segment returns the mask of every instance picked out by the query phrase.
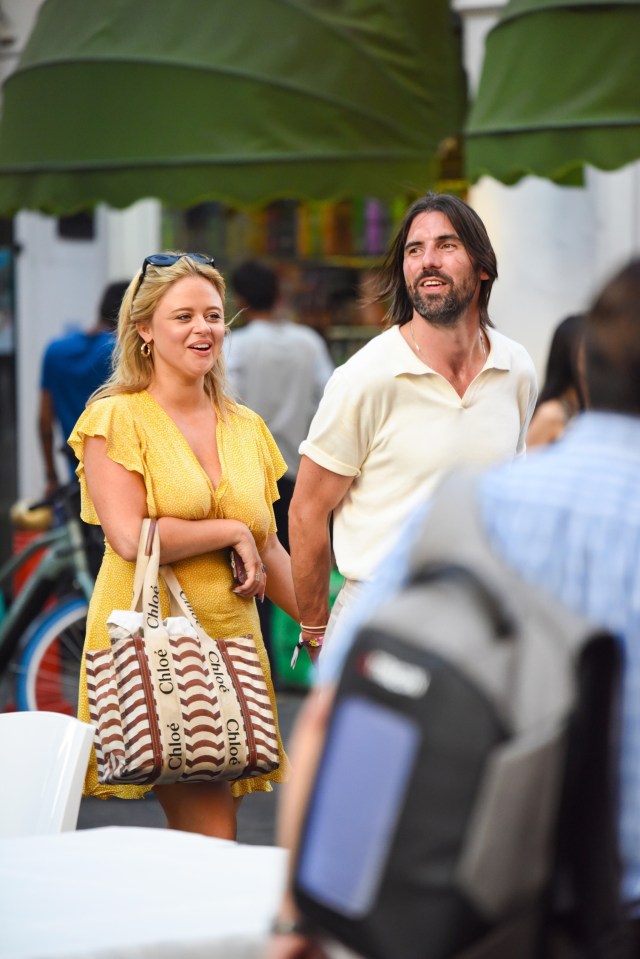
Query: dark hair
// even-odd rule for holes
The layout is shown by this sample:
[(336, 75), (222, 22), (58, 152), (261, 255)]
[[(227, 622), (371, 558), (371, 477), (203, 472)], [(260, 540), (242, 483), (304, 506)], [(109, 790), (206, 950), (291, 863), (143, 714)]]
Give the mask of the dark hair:
[(260, 260), (247, 260), (232, 271), (231, 278), (231, 287), (237, 295), (243, 298), (251, 309), (258, 310), (271, 310), (277, 301), (279, 293), (279, 287), (278, 278), (275, 270)]
[(592, 409), (607, 410), (636, 415), (640, 415), (640, 260), (634, 260), (608, 282), (598, 296), (586, 317), (585, 348), (586, 379), (589, 405)]
[(123, 297), (129, 285), (129, 281), (118, 281), (108, 285), (105, 290), (102, 297), (99, 308), (99, 319), (100, 323), (115, 329), (117, 325), (119, 312)]
[(538, 398), (537, 407), (548, 400), (560, 398), (571, 387), (576, 390), (579, 408), (584, 410), (585, 406), (579, 363), (580, 350), (584, 334), (584, 314), (575, 314), (567, 317), (558, 324), (553, 334), (548, 355), (544, 383)]
[(382, 269), (380, 291), (373, 301), (380, 302), (391, 296), (391, 304), (386, 315), (387, 324), (401, 326), (410, 321), (413, 314), (413, 306), (407, 292), (403, 269), (405, 245), (410, 228), (415, 218), (422, 213), (440, 212), (447, 216), (476, 268), (487, 273), (489, 278), (481, 281), (479, 300), (480, 323), (484, 327), (494, 326), (488, 315), (488, 303), (492, 286), (498, 274), (496, 257), (483, 222), (475, 211), (466, 203), (454, 195), (429, 193), (413, 203), (405, 215), (398, 232), (386, 256)]

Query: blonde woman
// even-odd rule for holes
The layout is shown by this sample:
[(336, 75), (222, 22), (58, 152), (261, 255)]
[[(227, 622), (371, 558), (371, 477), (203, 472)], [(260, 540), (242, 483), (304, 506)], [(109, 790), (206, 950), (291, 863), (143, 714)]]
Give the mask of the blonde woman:
[[(267, 656), (261, 639), (255, 599), (267, 596), (297, 620), (289, 557), (276, 536), (272, 504), (277, 497), (276, 481), (285, 471), (285, 464), (261, 417), (226, 397), (223, 355), (225, 283), (210, 257), (188, 253), (161, 253), (148, 256), (126, 291), (120, 311), (113, 375), (91, 398), (69, 441), (79, 461), (83, 520), (103, 527), (107, 545), (88, 615), (86, 647), (99, 649), (108, 645), (106, 621), (112, 609), (130, 606), (140, 525), (145, 516), (157, 517), (161, 543), (161, 563), (171, 564), (205, 630), (216, 639), (253, 633), (275, 709)], [(247, 779), (234, 783), (179, 783), (153, 787), (170, 827), (230, 839), (236, 836), (236, 808), (242, 796), (286, 779), (288, 763), (280, 742), (280, 767), (268, 776)], [(87, 795), (133, 799), (142, 798), (149, 787), (100, 785), (93, 756), (84, 789)], [(243, 585), (234, 587), (229, 561), (230, 547), (236, 547), (248, 575)], [(81, 676), (79, 717), (88, 720), (84, 667)]]

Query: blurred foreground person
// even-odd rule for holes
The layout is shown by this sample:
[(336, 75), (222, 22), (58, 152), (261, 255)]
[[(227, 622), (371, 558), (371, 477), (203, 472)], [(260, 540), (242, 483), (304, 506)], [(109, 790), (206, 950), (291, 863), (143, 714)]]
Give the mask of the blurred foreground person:
[(578, 412), (584, 410), (585, 406), (580, 369), (581, 352), (584, 332), (584, 316), (579, 314), (566, 317), (555, 329), (550, 346), (546, 369), (545, 379), (527, 435), (527, 448), (544, 445), (558, 439)]
[[(431, 493), (443, 472), (459, 464), (492, 464), (524, 453), (527, 430), (538, 392), (533, 362), (523, 347), (494, 329), (487, 308), (497, 270), (496, 256), (478, 213), (456, 196), (430, 193), (415, 202), (408, 211), (386, 258), (378, 300), (391, 303), (387, 316), (389, 328), (369, 342), (332, 375), (306, 439), (290, 512), (290, 538), (293, 575), (302, 624), (301, 643), (314, 659), (342, 613), (351, 603), (396, 538), (411, 508)], [(346, 580), (329, 616), (329, 520), (333, 513), (333, 546), (337, 567)]]
[[(620, 800), (619, 843), (623, 872), (621, 898), (628, 916), (629, 933), (636, 945), (632, 955), (640, 955), (640, 483), (640, 259), (627, 266), (605, 286), (585, 320), (585, 387), (588, 411), (578, 415), (563, 437), (528, 460), (499, 466), (479, 477), (478, 494), (485, 527), (498, 554), (525, 578), (548, 591), (568, 607), (612, 631), (621, 641), (624, 662), (620, 754)], [(429, 507), (426, 503), (415, 513), (396, 546), (381, 565), (375, 578), (344, 620), (326, 656), (321, 660), (319, 685), (310, 696), (297, 721), (291, 752), (296, 774), (279, 810), (280, 841), (294, 851), (322, 745), (334, 687), (346, 652), (358, 627), (405, 583), (414, 537)], [(269, 959), (311, 959), (322, 954), (320, 943), (310, 936), (287, 893), (268, 953)]]

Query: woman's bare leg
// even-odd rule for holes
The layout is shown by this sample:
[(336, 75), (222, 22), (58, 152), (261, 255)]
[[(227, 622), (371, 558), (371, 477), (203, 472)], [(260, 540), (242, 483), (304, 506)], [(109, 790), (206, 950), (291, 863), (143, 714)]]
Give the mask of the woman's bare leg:
[(194, 832), (219, 838), (235, 840), (237, 831), (236, 816), (239, 800), (233, 797), (228, 783), (195, 782), (197, 783), (178, 783), (155, 786), (154, 791), (167, 818), (168, 828), (190, 832)]

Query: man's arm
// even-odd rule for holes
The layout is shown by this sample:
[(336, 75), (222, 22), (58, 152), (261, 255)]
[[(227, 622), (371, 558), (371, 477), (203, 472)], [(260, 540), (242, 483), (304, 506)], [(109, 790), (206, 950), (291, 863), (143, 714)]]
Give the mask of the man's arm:
[(41, 449), (43, 457), (46, 477), (45, 493), (48, 497), (60, 486), (55, 463), (54, 450), (54, 421), (55, 417), (51, 393), (43, 388), (40, 393), (39, 422), (39, 432)]
[[(289, 535), (294, 586), (302, 624), (309, 626), (323, 626), (327, 624), (329, 613), (329, 582), (331, 563), (329, 520), (332, 511), (343, 500), (355, 477), (339, 475), (318, 465), (308, 457), (303, 455), (301, 461), (289, 514)], [(312, 638), (312, 634), (303, 635), (306, 640)]]

